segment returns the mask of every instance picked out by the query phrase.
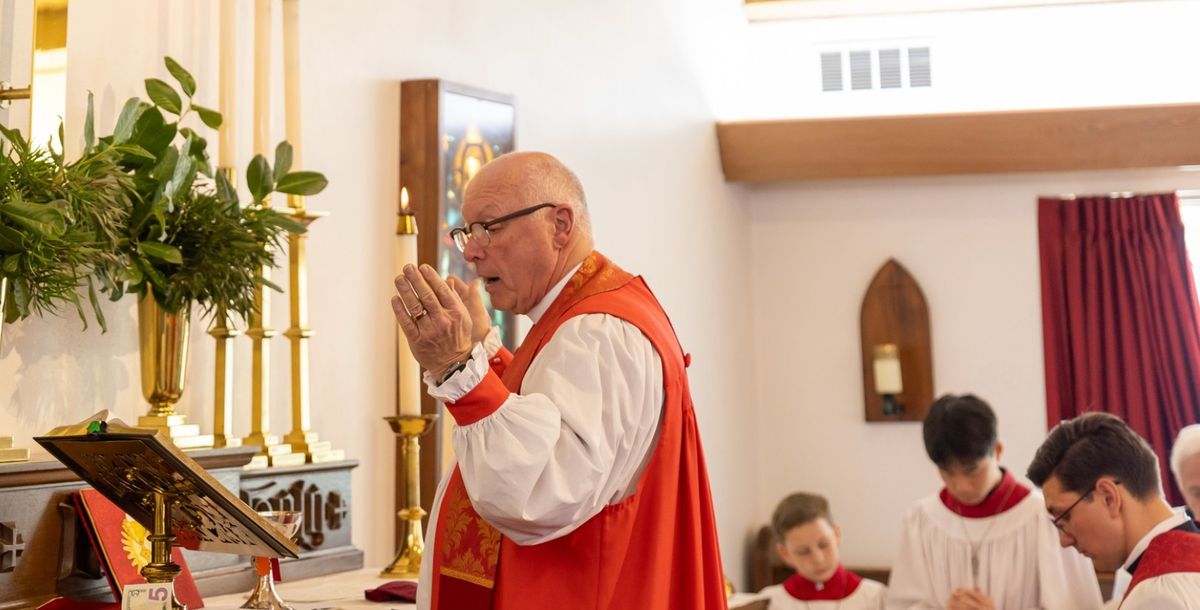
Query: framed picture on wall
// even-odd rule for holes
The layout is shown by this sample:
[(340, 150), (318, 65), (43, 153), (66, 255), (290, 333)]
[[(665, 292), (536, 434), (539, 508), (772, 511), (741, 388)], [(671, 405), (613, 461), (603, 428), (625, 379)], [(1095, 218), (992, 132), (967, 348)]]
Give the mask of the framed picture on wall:
[[(463, 225), (461, 202), (468, 183), (481, 168), (496, 157), (516, 149), (515, 103), (513, 96), (437, 79), (402, 81), (401, 86), (401, 105), (400, 188), (406, 192), (418, 227), (418, 258), (421, 263), (433, 265), (441, 275), (453, 274), (468, 282), (477, 277), (449, 236), (450, 230)], [(439, 419), (437, 432), (421, 444), (421, 473), (422, 505), (428, 514), (439, 478), (453, 458), (448, 439), (453, 425), (444, 418)], [(485, 291), (482, 296), (504, 344), (512, 350), (516, 345), (516, 320), (514, 314), (494, 310)], [(403, 469), (397, 468), (396, 509), (405, 507)], [(439, 413), (440, 407), (427, 393), (422, 393), (422, 413)], [(403, 528), (397, 528), (397, 538), (403, 534)]]
[[(462, 226), (461, 201), (467, 184), (479, 169), (496, 157), (515, 150), (515, 104), (512, 96), (441, 80), (413, 80), (401, 82), (401, 127), (400, 176), (401, 188), (406, 189), (417, 218), (419, 259), (423, 263), (433, 265), (442, 275), (453, 274), (469, 282), (475, 275), (449, 236), (450, 229)], [(483, 298), (492, 316), (492, 323), (500, 328), (502, 342), (511, 349), (516, 345), (515, 315), (491, 309), (488, 295), (484, 291)]]

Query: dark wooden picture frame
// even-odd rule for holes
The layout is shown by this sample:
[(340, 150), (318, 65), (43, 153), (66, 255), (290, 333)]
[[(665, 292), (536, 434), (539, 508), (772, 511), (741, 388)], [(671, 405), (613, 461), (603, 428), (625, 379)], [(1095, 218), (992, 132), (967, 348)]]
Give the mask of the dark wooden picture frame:
[[(404, 80), (401, 85), (400, 188), (406, 189), (418, 227), (418, 258), (421, 263), (433, 265), (442, 274), (453, 273), (469, 281), (474, 276), (449, 237), (449, 230), (461, 225), (460, 202), (466, 184), (478, 169), (497, 156), (516, 149), (516, 110), (513, 96), (438, 79)], [(443, 418), (421, 444), (421, 503), (427, 514), (431, 512), (434, 493), (445, 465), (441, 463), (443, 430), (447, 423)], [(493, 322), (501, 328), (502, 339), (510, 348), (515, 346), (516, 324), (512, 314), (494, 311)], [(396, 509), (405, 508), (403, 468), (396, 471)], [(440, 413), (440, 404), (422, 392), (421, 413)], [(397, 527), (396, 541), (399, 546), (403, 530)], [(399, 455), (401, 441), (397, 439), (397, 451)]]

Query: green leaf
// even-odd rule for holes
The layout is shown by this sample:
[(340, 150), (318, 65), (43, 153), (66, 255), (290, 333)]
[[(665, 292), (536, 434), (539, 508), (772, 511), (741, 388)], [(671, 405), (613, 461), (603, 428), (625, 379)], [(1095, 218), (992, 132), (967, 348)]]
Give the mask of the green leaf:
[(154, 78), (145, 79), (145, 88), (148, 96), (154, 104), (163, 109), (176, 115), (180, 114), (182, 110), (182, 101), (178, 93), (167, 82)]
[(254, 157), (247, 170), (247, 187), (252, 195), (256, 203), (262, 203), (273, 190), (273, 182), (270, 165), (260, 153)]
[[(180, 194), (190, 189), (195, 178), (197, 171), (195, 162), (192, 157), (184, 155), (180, 155), (176, 164), (171, 178), (164, 186), (164, 195), (170, 199), (173, 203)], [(185, 146), (189, 146), (191, 141), (185, 140)]]
[(14, 276), (18, 273), (22, 256), (21, 254), (14, 254), (3, 258), (0, 262), (0, 271), (3, 271), (5, 275)]
[(21, 252), (25, 250), (24, 242), (27, 242), (27, 236), (22, 233), (0, 223), (0, 253), (14, 253)]
[(307, 228), (301, 223), (294, 220), (289, 216), (269, 210), (272, 212), (269, 216), (263, 219), (268, 225), (279, 227), (291, 233), (303, 233), (307, 232)]
[(95, 144), (94, 117), (94, 108), (93, 93), (89, 90), (84, 128), (84, 137), (85, 145), (84, 154), (85, 156), (91, 153)]
[(121, 144), (128, 140), (133, 131), (134, 126), (141, 115), (149, 106), (137, 98), (130, 98), (125, 104), (118, 118), (112, 137), (113, 144)]
[(318, 194), (326, 188), (328, 182), (324, 175), (318, 172), (306, 171), (299, 171), (285, 174), (275, 186), (275, 190), (283, 193), (306, 196)]
[(165, 64), (169, 72), (179, 83), (185, 95), (190, 98), (195, 95), (196, 84), (194, 79), (191, 74), (172, 58), (168, 56), (164, 58)]
[(157, 161), (158, 158), (153, 154), (141, 146), (135, 145), (123, 145), (118, 148), (128, 157), (135, 157), (145, 159), (152, 161)]
[(146, 259), (140, 257), (136, 259), (138, 266), (150, 283), (156, 286), (166, 286), (168, 283), (165, 276)]
[(156, 108), (150, 107), (142, 115), (135, 124), (129, 139), (129, 143), (140, 146), (153, 155), (160, 155), (171, 143), (175, 138), (177, 131), (176, 123), (166, 123), (160, 111)]
[(60, 209), (51, 205), (26, 203), (22, 201), (12, 200), (0, 206), (0, 214), (39, 237), (46, 239), (60, 239), (67, 230), (67, 215)]
[(220, 200), (226, 203), (231, 203), (236, 205), (238, 201), (238, 197), (236, 189), (224, 172), (218, 172), (216, 176), (217, 195)]
[(138, 247), (142, 253), (149, 258), (168, 263), (179, 265), (184, 264), (180, 250), (173, 246), (159, 242), (141, 242)]
[[(16, 278), (10, 280), (12, 301), (15, 313), (14, 318), (19, 319), (27, 317), (30, 313), (30, 292), (27, 279), (22, 278)], [(15, 320), (9, 320), (6, 311), (6, 321), (10, 322)]]
[(275, 163), (273, 176), (276, 183), (290, 171), (293, 161), (293, 147), (286, 140), (279, 143), (275, 152), (274, 163)]
[(202, 106), (193, 103), (190, 107), (198, 113), (201, 120), (206, 126), (213, 129), (217, 129), (223, 124), (223, 117), (218, 111)]
[[(105, 318), (92, 277), (88, 275), (87, 279), (88, 291), (88, 297), (97, 321), (101, 328), (102, 333), (106, 333), (108, 329)], [(85, 327), (86, 329), (86, 320)]]

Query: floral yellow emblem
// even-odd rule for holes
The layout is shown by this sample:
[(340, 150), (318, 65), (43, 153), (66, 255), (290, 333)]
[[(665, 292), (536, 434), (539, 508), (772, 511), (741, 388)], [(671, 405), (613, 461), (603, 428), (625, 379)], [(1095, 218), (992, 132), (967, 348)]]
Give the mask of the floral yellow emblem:
[(129, 516), (125, 514), (121, 527), (121, 535), (122, 547), (132, 566), (139, 571), (151, 561), (151, 545), (148, 539), (149, 532), (139, 523)]

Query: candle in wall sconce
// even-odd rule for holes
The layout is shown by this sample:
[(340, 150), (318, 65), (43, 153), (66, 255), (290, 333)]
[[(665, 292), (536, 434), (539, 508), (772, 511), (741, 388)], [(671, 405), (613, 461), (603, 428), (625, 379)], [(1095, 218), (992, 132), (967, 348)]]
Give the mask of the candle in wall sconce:
[(875, 390), (883, 399), (883, 415), (891, 417), (903, 414), (904, 406), (897, 401), (896, 397), (903, 392), (902, 373), (898, 347), (894, 343), (874, 345), (873, 356), (873, 366)]
[[(397, 325), (399, 391), (398, 396), (398, 414), (403, 415), (419, 415), (421, 407), (420, 382), (420, 368), (412, 354), (407, 341)], [(400, 275), (406, 264), (418, 264), (417, 244), (418, 240), (416, 220), (411, 208), (407, 188), (403, 186), (401, 190), (397, 229), (396, 274)]]

